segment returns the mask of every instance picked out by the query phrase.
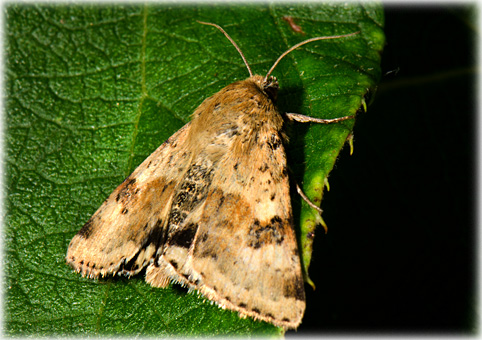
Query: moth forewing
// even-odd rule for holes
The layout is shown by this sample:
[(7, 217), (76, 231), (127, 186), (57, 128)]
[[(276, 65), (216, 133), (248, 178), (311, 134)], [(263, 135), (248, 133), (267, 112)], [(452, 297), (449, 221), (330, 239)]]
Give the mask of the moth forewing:
[(190, 124), (186, 124), (155, 151), (117, 188), (112, 193), (71, 241), (68, 248), (66, 260), (77, 272), (92, 278), (118, 273), (132, 275), (136, 274), (152, 260), (166, 235), (166, 215), (170, 208), (169, 204), (178, 181), (179, 172), (189, 160), (187, 155), (183, 156), (181, 150), (185, 150), (186, 139), (190, 128)]
[[(298, 44), (281, 55), (265, 76), (253, 75), (245, 58), (250, 77), (227, 86), (203, 102), (194, 112), (192, 120), (157, 149), (113, 192), (69, 244), (66, 260), (75, 270), (90, 277), (118, 274), (134, 275), (147, 266), (146, 281), (156, 287), (164, 287), (170, 282), (177, 282), (197, 290), (222, 307), (237, 311), (240, 315), (266, 321), (285, 328), (298, 328), (305, 310), (305, 297), (299, 252), (294, 230), (283, 129), (285, 118), (305, 122), (315, 122), (297, 114), (280, 115), (276, 106), (278, 83), (270, 74), (282, 58), (296, 48), (312, 41), (350, 36), (312, 38)], [(210, 24), (221, 30), (242, 54), (240, 49), (221, 27)], [(328, 124), (343, 119), (322, 121)]]

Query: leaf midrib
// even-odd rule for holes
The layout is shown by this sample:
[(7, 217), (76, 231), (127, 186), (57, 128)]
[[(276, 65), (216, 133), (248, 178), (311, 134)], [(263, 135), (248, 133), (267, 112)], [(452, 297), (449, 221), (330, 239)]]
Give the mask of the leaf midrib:
[(148, 7), (144, 2), (142, 12), (142, 22), (143, 26), (142, 29), (141, 52), (140, 58), (141, 70), (141, 94), (137, 111), (135, 117), (136, 117), (132, 136), (132, 140), (128, 156), (128, 162), (126, 170), (124, 173), (124, 177), (126, 177), (134, 170), (133, 167), (137, 165), (133, 164), (135, 154), (134, 153), (136, 143), (139, 130), (139, 124), (142, 116), (143, 108), (144, 101), (149, 98), (146, 83), (146, 49), (147, 29)]

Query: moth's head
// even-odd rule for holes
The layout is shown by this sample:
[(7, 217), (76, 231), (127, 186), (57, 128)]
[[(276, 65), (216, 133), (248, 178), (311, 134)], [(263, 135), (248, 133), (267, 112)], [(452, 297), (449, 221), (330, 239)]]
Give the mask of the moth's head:
[(240, 82), (240, 84), (247, 84), (242, 86), (252, 87), (248, 84), (252, 84), (256, 90), (264, 94), (274, 103), (276, 103), (279, 85), (277, 78), (273, 76), (266, 78), (260, 75), (255, 75), (248, 78), (243, 82)]
[(276, 103), (279, 86), (277, 78), (273, 76), (268, 77), (267, 79), (263, 77), (261, 84), (260, 83), (262, 89), (274, 103), (275, 101)]

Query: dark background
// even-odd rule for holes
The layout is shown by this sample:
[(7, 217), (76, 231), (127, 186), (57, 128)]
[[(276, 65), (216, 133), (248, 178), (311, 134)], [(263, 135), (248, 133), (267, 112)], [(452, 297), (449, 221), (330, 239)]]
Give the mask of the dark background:
[(476, 173), (476, 134), (477, 112), (475, 96), (476, 74), (476, 6), (452, 6), (385, 6), (387, 42), (382, 60), (384, 76), (368, 112), (359, 115), (355, 129), (354, 155), (349, 157), (349, 148), (345, 147), (330, 177), (331, 192), (325, 193), (322, 206), (329, 231), (325, 236), (320, 228), (315, 239), (314, 254), (310, 275), (317, 287), (315, 292), (307, 285), (307, 310), (302, 324), (297, 332), (291, 331), (286, 335), (331, 334), (472, 334), (477, 332), (476, 251), (477, 230), (475, 217)]

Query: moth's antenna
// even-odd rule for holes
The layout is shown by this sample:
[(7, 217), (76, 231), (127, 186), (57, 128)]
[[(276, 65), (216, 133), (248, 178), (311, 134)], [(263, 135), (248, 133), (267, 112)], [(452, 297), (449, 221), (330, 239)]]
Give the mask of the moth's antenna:
[(229, 40), (234, 46), (237, 50), (241, 56), (249, 72), (251, 78), (253, 75), (251, 69), (244, 55), (241, 50), (232, 38), (225, 32), (223, 28), (216, 24), (207, 22), (197, 21), (197, 22), (201, 24), (213, 26), (220, 30)]
[(360, 31), (343, 35), (332, 36), (322, 37), (315, 37), (301, 42), (293, 46), (283, 53), (275, 62), (265, 77), (264, 80), (266, 82), (268, 78), (274, 69), (280, 61), (283, 58), (289, 53), (301, 46), (314, 41), (330, 39), (342, 38), (351, 36), (360, 33)]

